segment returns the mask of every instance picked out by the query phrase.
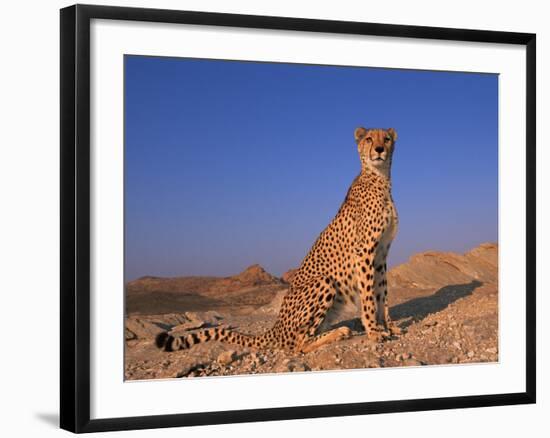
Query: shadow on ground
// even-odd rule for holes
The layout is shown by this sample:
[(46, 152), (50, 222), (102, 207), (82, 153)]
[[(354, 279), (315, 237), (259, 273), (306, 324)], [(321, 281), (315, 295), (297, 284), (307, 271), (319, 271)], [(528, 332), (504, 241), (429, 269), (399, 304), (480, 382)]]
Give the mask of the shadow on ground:
[(466, 284), (449, 285), (441, 288), (432, 295), (415, 298), (390, 308), (390, 316), (392, 320), (409, 319), (400, 325), (401, 328), (405, 328), (412, 324), (422, 320), (431, 313), (435, 313), (443, 310), (451, 304), (461, 298), (471, 295), (476, 288), (480, 287), (484, 283), (474, 280)]
[[(448, 285), (441, 288), (431, 295), (415, 298), (390, 308), (390, 318), (394, 321), (405, 320), (398, 325), (403, 329), (413, 324), (422, 320), (431, 313), (435, 313), (443, 310), (451, 304), (461, 298), (471, 295), (476, 288), (480, 287), (484, 283), (474, 280), (466, 284)], [(346, 326), (353, 330), (362, 331), (363, 327), (360, 318), (354, 318), (354, 319), (342, 321), (334, 325), (333, 329), (342, 326)]]

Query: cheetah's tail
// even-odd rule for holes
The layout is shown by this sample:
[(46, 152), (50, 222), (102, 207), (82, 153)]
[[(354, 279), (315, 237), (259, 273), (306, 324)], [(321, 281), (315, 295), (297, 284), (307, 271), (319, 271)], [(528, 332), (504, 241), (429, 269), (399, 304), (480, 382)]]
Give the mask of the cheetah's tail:
[(190, 348), (196, 344), (212, 341), (219, 341), (239, 345), (244, 347), (265, 348), (273, 345), (273, 337), (270, 330), (258, 336), (244, 334), (227, 329), (218, 327), (214, 328), (206, 329), (198, 332), (180, 336), (175, 336), (171, 335), (167, 332), (163, 332), (157, 335), (155, 341), (157, 347), (165, 351), (173, 351)]

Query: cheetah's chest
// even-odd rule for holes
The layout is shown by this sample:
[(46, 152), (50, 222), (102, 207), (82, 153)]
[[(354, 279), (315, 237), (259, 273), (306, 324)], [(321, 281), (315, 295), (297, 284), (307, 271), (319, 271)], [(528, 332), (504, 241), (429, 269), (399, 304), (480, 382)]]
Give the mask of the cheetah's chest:
[[(355, 267), (352, 270), (352, 279), (347, 287), (342, 287), (337, 295), (337, 298), (329, 313), (327, 320), (327, 324), (329, 325), (347, 316), (348, 317), (358, 312), (360, 308), (360, 299), (358, 294), (360, 282), (359, 268)], [(375, 265), (385, 264), (389, 248), (397, 232), (398, 222), (397, 214), (394, 206), (391, 201), (383, 212), (384, 220), (387, 220), (385, 227), (379, 238), (375, 253)], [(367, 244), (367, 250), (369, 249)]]
[(387, 218), (388, 222), (385, 230), (381, 236), (381, 242), (379, 243), (386, 244), (390, 244), (393, 240), (397, 232), (398, 223), (398, 219), (396, 211), (392, 203), (389, 203), (387, 211)]

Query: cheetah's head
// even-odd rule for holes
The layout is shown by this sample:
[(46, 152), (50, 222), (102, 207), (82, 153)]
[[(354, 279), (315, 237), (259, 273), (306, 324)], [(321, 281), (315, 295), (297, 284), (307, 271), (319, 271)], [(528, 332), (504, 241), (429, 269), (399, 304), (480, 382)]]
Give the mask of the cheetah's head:
[(389, 172), (391, 164), (395, 141), (397, 140), (397, 132), (392, 128), (386, 129), (368, 129), (360, 127), (355, 130), (355, 139), (357, 143), (358, 150), (363, 168), (370, 170), (381, 171), (385, 173)]

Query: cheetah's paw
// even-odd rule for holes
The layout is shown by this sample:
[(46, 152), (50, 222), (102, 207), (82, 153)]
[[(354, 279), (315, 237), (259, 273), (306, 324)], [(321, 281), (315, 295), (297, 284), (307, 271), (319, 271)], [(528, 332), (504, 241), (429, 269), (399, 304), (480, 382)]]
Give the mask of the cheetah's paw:
[(388, 327), (389, 332), (391, 335), (392, 336), (397, 336), (402, 334), (404, 332), (394, 323), (390, 323)]
[(338, 336), (337, 334), (337, 340), (341, 340), (350, 338), (352, 335), (352, 331), (349, 327), (345, 326), (342, 326), (337, 329)]
[(374, 327), (376, 328), (371, 328), (367, 331), (366, 336), (367, 334), (368, 339), (377, 342), (381, 342), (390, 337), (390, 332), (386, 331), (384, 328), (380, 327)]

